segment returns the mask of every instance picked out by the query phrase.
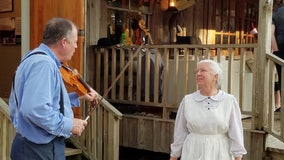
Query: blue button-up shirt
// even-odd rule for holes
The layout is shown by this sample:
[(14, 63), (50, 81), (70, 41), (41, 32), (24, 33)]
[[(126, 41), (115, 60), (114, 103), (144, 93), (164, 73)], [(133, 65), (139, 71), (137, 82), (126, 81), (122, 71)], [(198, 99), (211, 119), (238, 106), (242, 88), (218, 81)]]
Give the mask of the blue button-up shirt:
[[(55, 55), (45, 44), (41, 44), (40, 46), (24, 56), (22, 61), (17, 69), (14, 81), (14, 87), (12, 87), (9, 101), (10, 111), (10, 115), (12, 122), (18, 133), (32, 142), (40, 144), (48, 143), (57, 136), (63, 136), (67, 138), (70, 137), (73, 121), (73, 115), (72, 106), (79, 106), (79, 101), (77, 93), (68, 93), (64, 85), (60, 71), (61, 64)], [(64, 104), (64, 116), (60, 111), (60, 92), (62, 88)], [(32, 54), (35, 52), (42, 52), (45, 54)], [(34, 55), (29, 56), (30, 54)]]

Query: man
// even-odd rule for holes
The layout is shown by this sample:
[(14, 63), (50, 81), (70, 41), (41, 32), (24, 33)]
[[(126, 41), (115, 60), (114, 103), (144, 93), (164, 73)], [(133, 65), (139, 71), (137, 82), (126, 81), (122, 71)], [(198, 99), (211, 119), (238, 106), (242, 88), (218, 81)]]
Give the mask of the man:
[[(271, 30), (272, 30), (271, 48), (274, 54), (279, 57), (279, 58), (284, 59), (284, 8), (282, 4), (282, 0), (274, 0), (273, 6), (274, 12), (273, 10), (272, 21), (272, 26)], [(275, 111), (279, 111), (281, 106), (280, 93), (281, 83), (282, 85), (281, 66), (277, 64), (276, 63), (276, 67), (278, 75), (278, 82), (275, 83)]]
[(13, 142), (10, 155), (12, 160), (65, 160), (64, 150), (65, 148), (64, 140), (72, 135), (80, 136), (84, 130), (87, 123), (85, 120), (74, 118), (72, 110), (72, 107), (79, 106), (79, 98), (83, 98), (92, 102), (96, 100), (98, 95), (93, 89), (88, 93), (80, 97), (75, 93), (68, 93), (64, 85), (61, 74), (59, 70), (63, 63), (71, 59), (77, 47), (77, 29), (73, 22), (62, 18), (52, 18), (46, 25), (43, 34), (42, 43), (36, 48), (25, 55), (17, 69), (14, 79), (9, 101), (10, 109), (10, 116), (13, 124), (17, 132)]

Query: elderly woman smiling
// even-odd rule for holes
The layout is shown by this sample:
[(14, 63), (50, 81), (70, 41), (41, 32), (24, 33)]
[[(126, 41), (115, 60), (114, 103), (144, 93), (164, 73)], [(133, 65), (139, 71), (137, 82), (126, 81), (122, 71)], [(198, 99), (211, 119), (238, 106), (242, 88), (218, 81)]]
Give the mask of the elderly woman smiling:
[(180, 104), (175, 122), (174, 135), (174, 141), (171, 145), (171, 155), (170, 160), (176, 160), (180, 157), (183, 160), (241, 160), (243, 155), (247, 153), (244, 147), (243, 136), (243, 129), (241, 119), (241, 114), (239, 106), (234, 96), (225, 92), (220, 89), (222, 78), (222, 70), (219, 64), (212, 60), (203, 60), (198, 63), (195, 74), (196, 82), (199, 88), (200, 89), (191, 94), (185, 95)]

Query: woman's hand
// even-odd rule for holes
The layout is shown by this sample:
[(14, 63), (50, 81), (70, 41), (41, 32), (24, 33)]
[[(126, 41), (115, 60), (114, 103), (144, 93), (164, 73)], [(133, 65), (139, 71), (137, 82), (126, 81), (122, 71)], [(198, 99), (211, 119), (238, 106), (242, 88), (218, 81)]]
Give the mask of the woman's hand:
[(170, 157), (170, 160), (177, 160), (179, 158), (175, 157)]
[(242, 160), (242, 157), (235, 157), (234, 160)]

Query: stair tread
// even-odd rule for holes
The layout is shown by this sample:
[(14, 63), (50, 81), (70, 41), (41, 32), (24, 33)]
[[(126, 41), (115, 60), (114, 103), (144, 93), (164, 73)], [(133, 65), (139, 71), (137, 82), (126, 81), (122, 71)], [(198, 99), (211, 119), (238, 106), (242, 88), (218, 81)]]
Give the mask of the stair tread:
[(284, 153), (284, 143), (279, 140), (273, 136), (269, 134), (267, 137), (266, 142), (266, 146), (269, 151), (279, 152)]
[(82, 150), (80, 149), (66, 147), (65, 150), (65, 156), (67, 156), (78, 155), (82, 153)]

